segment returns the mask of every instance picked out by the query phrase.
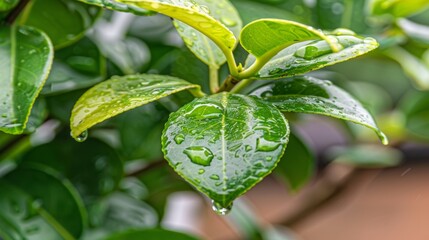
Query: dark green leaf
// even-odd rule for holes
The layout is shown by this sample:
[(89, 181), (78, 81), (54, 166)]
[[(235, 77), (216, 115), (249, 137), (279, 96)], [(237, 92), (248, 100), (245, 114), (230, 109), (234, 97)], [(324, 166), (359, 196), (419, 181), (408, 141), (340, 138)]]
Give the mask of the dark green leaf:
[(8, 11), (12, 9), (18, 4), (19, 0), (2, 0), (0, 3), (0, 12)]
[[(208, 65), (213, 67), (218, 68), (227, 60), (221, 49), (212, 41), (206, 36), (192, 27), (175, 19), (175, 25), (188, 48), (202, 61)], [(218, 0), (214, 1), (206, 0), (194, 0), (201, 11), (205, 12), (228, 28), (237, 38), (242, 27), (241, 19), (233, 5), (227, 0)]]
[(30, 6), (31, 8), (28, 13), (24, 18), (22, 22), (26, 25), (33, 26), (44, 31), (51, 39), (56, 49), (66, 46), (76, 41), (80, 38), (84, 36), (85, 31), (92, 26), (101, 11), (99, 8), (81, 3), (75, 0), (36, 0)]
[(285, 152), (276, 169), (276, 173), (285, 179), (290, 188), (294, 191), (296, 191), (305, 186), (313, 176), (315, 167), (315, 160), (313, 155), (303, 142), (298, 138), (294, 135), (290, 135), (288, 145)]
[(123, 175), (123, 168), (122, 163), (113, 149), (106, 144), (96, 139), (90, 139), (83, 144), (77, 143), (68, 136), (66, 137), (59, 137), (51, 142), (34, 148), (25, 153), (21, 160), (22, 163), (36, 163), (44, 166), (48, 168), (52, 168), (66, 176), (77, 188), (85, 200), (89, 201), (101, 196), (103, 196), (115, 190)]
[(76, 238), (80, 236), (87, 222), (85, 209), (84, 209), (82, 201), (70, 182), (64, 179), (55, 172), (50, 170), (39, 167), (27, 165), (18, 168), (4, 177), (5, 181), (13, 185), (18, 187), (39, 201), (41, 207), (45, 209), (61, 226), (63, 228)]
[(55, 52), (55, 56), (52, 69), (47, 81), (42, 91), (42, 94), (52, 94), (84, 88), (91, 86), (103, 80), (106, 74), (106, 60), (97, 47), (89, 38), (84, 38), (75, 44)]
[(400, 108), (405, 115), (406, 119), (406, 128), (409, 133), (422, 139), (429, 139), (429, 97), (427, 92), (418, 92), (412, 91), (402, 100)]
[(195, 89), (199, 90), (200, 87), (180, 79), (168, 76), (141, 74), (143, 75), (130, 75), (123, 77), (114, 77), (95, 86), (86, 92), (77, 102), (72, 112), (71, 121), (72, 136), (76, 138), (82, 133), (96, 124), (108, 119), (121, 113), (143, 105), (175, 93), (188, 89)]
[[(273, 79), (302, 74), (328, 66), (351, 59), (364, 54), (377, 48), (378, 44), (373, 38), (362, 38), (350, 35), (348, 36), (343, 35), (334, 37), (341, 45), (343, 49), (338, 52), (333, 52), (327, 42), (323, 41), (305, 42), (296, 44), (286, 49), (281, 52), (267, 63), (254, 77), (258, 79)], [(249, 66), (252, 61), (250, 58), (248, 63), (245, 64)]]
[(388, 143), (387, 137), (379, 130), (374, 120), (368, 111), (357, 101), (345, 91), (335, 86), (329, 81), (320, 80), (315, 78), (302, 76), (289, 79), (280, 80), (259, 89), (252, 94), (259, 96), (278, 107), (281, 111), (288, 112), (292, 112), (318, 114), (324, 115), (356, 123), (367, 127), (375, 131), (384, 144)]
[(241, 95), (233, 95), (225, 93), (215, 95), (195, 100), (171, 115), (164, 131), (162, 141), (165, 157), (176, 171), (196, 188), (207, 195), (222, 208), (226, 208), (230, 206), (233, 200), (244, 193), (260, 181), (274, 169), (285, 149), (289, 133), (288, 125), (282, 114), (275, 108), (257, 99)]
[(153, 14), (153, 12), (145, 9), (134, 6), (121, 3), (115, 0), (79, 0), (79, 1), (105, 8), (116, 11), (125, 12), (129, 12), (138, 15), (142, 15), (144, 16)]
[(48, 114), (47, 108), (47, 104), (44, 98), (38, 98), (34, 104), (27, 122), (26, 126), (25, 133), (32, 133), (36, 131), (38, 127), (42, 125), (46, 118)]
[(16, 187), (2, 180), (1, 179), (0, 184), (0, 238), (6, 240), (27, 239), (31, 240), (46, 239), (62, 239), (61, 235), (54, 227), (55, 223), (52, 223), (51, 219), (45, 217), (44, 211), (38, 202), (33, 198)]
[(0, 130), (12, 134), (19, 134), (23, 132), (25, 128), (33, 105), (48, 75), (52, 63), (53, 55), (53, 49), (51, 43), (45, 34), (31, 27), (23, 26), (18, 27), (0, 27), (0, 87), (1, 91), (0, 98)]

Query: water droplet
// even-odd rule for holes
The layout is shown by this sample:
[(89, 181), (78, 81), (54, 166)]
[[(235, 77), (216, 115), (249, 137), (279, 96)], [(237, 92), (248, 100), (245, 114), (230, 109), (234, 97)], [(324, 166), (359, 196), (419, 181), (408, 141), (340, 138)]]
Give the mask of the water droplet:
[(269, 156), (265, 158), (267, 162), (268, 161), (272, 161), (273, 158)]
[(233, 205), (232, 203), (228, 206), (225, 207), (218, 203), (212, 200), (212, 207), (213, 211), (214, 211), (219, 215), (224, 216), (228, 214), (231, 210)]
[(222, 16), (221, 19), (220, 19), (223, 24), (228, 27), (232, 27), (237, 25), (237, 21), (234, 20), (226, 16)]
[(245, 151), (248, 152), (249, 152), (254, 149), (249, 145), (246, 145), (245, 147)]
[(185, 138), (186, 137), (182, 134), (179, 134), (175, 136), (174, 141), (177, 143), (175, 144), (179, 144), (179, 145), (184, 142)]
[(339, 28), (337, 29), (336, 29), (333, 31), (332, 32), (333, 35), (341, 36), (342, 35), (356, 35), (356, 33), (351, 30), (343, 28)]
[(203, 169), (199, 169), (198, 173), (201, 174), (205, 173), (205, 170)]
[(84, 142), (88, 137), (88, 131), (86, 130), (83, 132), (74, 139), (78, 142)]
[(259, 138), (258, 140), (257, 138), (257, 144), (256, 148), (258, 151), (269, 152), (276, 150), (280, 145), (280, 143), (278, 142), (270, 141), (263, 138)]
[(215, 180), (219, 180), (220, 179), (219, 175), (215, 174), (214, 174), (210, 176), (210, 179)]
[(185, 153), (193, 163), (204, 166), (210, 166), (211, 162), (214, 157), (213, 153), (207, 148), (205, 147), (197, 146), (193, 146), (195, 147), (189, 147), (183, 151), (184, 155)]

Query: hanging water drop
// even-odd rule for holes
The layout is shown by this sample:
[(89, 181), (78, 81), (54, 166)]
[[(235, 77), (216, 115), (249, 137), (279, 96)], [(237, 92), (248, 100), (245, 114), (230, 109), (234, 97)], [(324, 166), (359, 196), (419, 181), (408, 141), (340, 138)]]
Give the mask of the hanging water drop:
[(220, 18), (222, 19), (220, 19), (223, 24), (228, 27), (232, 27), (237, 25), (237, 21), (234, 20), (228, 17), (224, 16), (222, 17)]
[(88, 137), (88, 131), (86, 130), (83, 132), (74, 139), (78, 142), (84, 142)]
[(218, 203), (213, 200), (212, 201), (212, 207), (213, 211), (214, 211), (219, 215), (224, 216), (228, 214), (232, 209), (233, 204), (232, 203), (226, 207), (225, 207)]

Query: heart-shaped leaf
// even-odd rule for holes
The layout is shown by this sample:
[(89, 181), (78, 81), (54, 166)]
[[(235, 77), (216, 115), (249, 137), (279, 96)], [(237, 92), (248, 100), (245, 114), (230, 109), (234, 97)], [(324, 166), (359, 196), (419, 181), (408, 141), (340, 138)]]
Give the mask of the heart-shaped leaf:
[[(298, 42), (323, 39), (328, 43), (333, 51), (337, 51), (341, 49), (341, 45), (338, 45), (335, 38), (330, 38), (324, 34), (324, 33), (309, 26), (295, 22), (286, 20), (274, 19), (260, 19), (250, 23), (244, 27), (240, 35), (240, 40), (241, 44), (251, 55), (255, 57), (258, 62), (266, 63), (270, 59), (282, 50)], [(246, 78), (251, 76), (244, 76), (241, 78)], [(258, 67), (260, 64), (256, 64)]]
[(275, 107), (255, 98), (241, 95), (236, 95), (225, 93), (221, 93), (213, 96), (197, 99), (171, 114), (163, 133), (162, 141), (164, 154), (170, 165), (184, 178), (199, 190), (209, 196), (222, 213), (231, 205), (233, 200), (244, 193), (260, 181), (273, 170), (284, 151), (289, 134), (288, 124), (282, 114)]
[(142, 74), (140, 75), (130, 75), (122, 77), (114, 77), (95, 86), (86, 92), (77, 102), (72, 110), (71, 123), (71, 135), (78, 140), (84, 136), (79, 136), (89, 128), (96, 124), (115, 116), (121, 113), (154, 101), (172, 94), (188, 89), (195, 89), (199, 90), (199, 85), (192, 84), (188, 82), (178, 78), (167, 76)]
[(144, 16), (153, 14), (153, 12), (142, 8), (131, 5), (124, 4), (114, 0), (78, 0), (85, 3), (94, 5), (112, 10), (116, 11), (125, 12), (129, 12), (138, 15), (142, 15)]
[[(274, 79), (302, 74), (351, 59), (371, 51), (378, 47), (378, 43), (373, 38), (363, 38), (351, 35), (341, 35), (334, 37), (343, 48), (338, 52), (333, 52), (329, 44), (325, 41), (318, 41), (298, 43), (285, 49), (267, 63), (253, 78), (260, 79)], [(248, 65), (255, 60), (249, 59), (247, 65)], [(340, 30), (339, 34), (340, 34), (345, 30)], [(349, 33), (346, 30), (344, 33)]]
[(83, 37), (86, 30), (91, 27), (101, 12), (99, 8), (82, 3), (75, 0), (37, 0), (30, 5), (27, 14), (23, 19), (23, 23), (26, 25), (32, 26), (42, 30), (48, 35), (56, 49), (66, 46), (74, 42)]
[(33, 105), (37, 96), (42, 88), (47, 77), (53, 60), (53, 48), (51, 43), (46, 34), (34, 28), (25, 26), (17, 27), (0, 27), (0, 87), (1, 91), (0, 96), (0, 130), (12, 134), (21, 134), (24, 130)]
[[(202, 33), (196, 30), (192, 27), (179, 21), (175, 20), (175, 25), (188, 48), (202, 61), (208, 65), (217, 68), (225, 62), (226, 58), (221, 49), (212, 41)], [(214, 1), (206, 0), (195, 0), (197, 8), (201, 8), (199, 11), (205, 12), (209, 15), (223, 24), (236, 36), (238, 36), (242, 27), (242, 22), (239, 15), (233, 5), (227, 0), (218, 0)]]
[(273, 104), (282, 111), (287, 112), (307, 113), (324, 115), (348, 121), (365, 126), (375, 131), (383, 143), (387, 145), (388, 141), (384, 133), (380, 131), (370, 113), (357, 101), (345, 91), (335, 86), (329, 81), (320, 80), (312, 77), (302, 76), (289, 79), (280, 80), (256, 90), (251, 94), (261, 97), (266, 101)]
[(83, 203), (78, 194), (70, 182), (64, 179), (59, 174), (52, 170), (35, 165), (26, 164), (7, 174), (4, 178), (5, 181), (19, 188), (34, 198), (38, 200), (38, 205), (46, 211), (45, 216), (49, 215), (48, 220), (55, 222), (53, 227), (57, 230), (68, 235), (66, 239), (72, 239), (71, 235), (76, 238), (82, 234), (84, 228), (87, 223), (87, 217), (85, 208), (83, 207)]
[(154, 11), (169, 16), (190, 26), (201, 32), (209, 38), (224, 52), (231, 52), (237, 44), (237, 41), (233, 33), (222, 23), (214, 18), (208, 13), (207, 9), (199, 5), (194, 0), (182, 0), (178, 1), (172, 0), (119, 0), (121, 2)]

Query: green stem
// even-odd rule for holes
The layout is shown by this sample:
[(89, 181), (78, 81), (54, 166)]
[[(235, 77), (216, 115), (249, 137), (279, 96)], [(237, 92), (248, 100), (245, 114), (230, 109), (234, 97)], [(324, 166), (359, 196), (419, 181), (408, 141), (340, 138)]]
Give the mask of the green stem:
[(57, 220), (53, 217), (46, 211), (43, 209), (39, 209), (38, 212), (55, 230), (59, 233), (64, 240), (76, 240), (61, 224), (57, 222)]
[(219, 87), (218, 66), (209, 66), (209, 70), (210, 84), (210, 89), (211, 93), (216, 93), (218, 91)]
[(26, 135), (28, 136), (23, 136), (19, 141), (12, 143), (14, 144), (7, 149), (6, 148), (4, 152), (0, 153), (0, 161), (7, 160), (11, 160), (18, 156), (29, 149), (32, 145), (30, 141), (30, 136)]
[(231, 75), (234, 76), (238, 76), (239, 72), (237, 66), (236, 61), (233, 54), (232, 50), (228, 49), (225, 49), (221, 48), (227, 60), (227, 62), (229, 69)]
[(250, 84), (254, 82), (256, 80), (252, 79), (245, 79), (241, 81), (236, 85), (232, 88), (230, 92), (233, 93), (238, 93), (240, 92), (246, 87)]
[(224, 81), (222, 85), (218, 90), (217, 92), (220, 92), (229, 91), (234, 88), (236, 84), (238, 84), (240, 80), (237, 79), (231, 75), (229, 75), (225, 81)]
[(196, 88), (198, 89), (189, 89), (189, 90), (194, 97), (199, 98), (206, 96), (206, 95), (203, 91), (202, 92), (200, 88)]
[(5, 23), (9, 25), (12, 25), (20, 14), (25, 8), (27, 4), (28, 4), (30, 0), (21, 0), (15, 8), (9, 13), (5, 19)]

